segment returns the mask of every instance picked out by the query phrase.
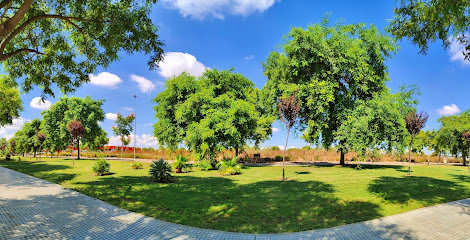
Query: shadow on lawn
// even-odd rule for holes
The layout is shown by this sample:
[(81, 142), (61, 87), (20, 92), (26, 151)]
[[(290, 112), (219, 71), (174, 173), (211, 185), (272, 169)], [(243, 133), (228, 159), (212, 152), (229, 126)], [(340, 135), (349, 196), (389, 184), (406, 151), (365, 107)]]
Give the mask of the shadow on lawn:
[(470, 196), (470, 192), (469, 189), (453, 181), (442, 180), (428, 177), (420, 177), (416, 176), (406, 177), (387, 177), (383, 176), (373, 181), (369, 187), (369, 191), (380, 196), (385, 200), (395, 203), (406, 203), (409, 201), (414, 200), (422, 203), (425, 205), (433, 205), (462, 199)]
[(115, 205), (137, 212), (164, 220), (197, 227), (239, 232), (266, 233), (301, 231), (335, 226), (372, 219), (380, 217), (379, 208), (376, 204), (360, 201), (343, 201), (334, 196), (335, 191), (331, 185), (316, 181), (303, 182), (295, 181), (265, 181), (246, 184), (239, 184), (230, 178), (222, 177), (204, 177), (184, 176), (178, 177), (180, 181), (172, 184), (158, 184), (149, 182), (148, 177), (126, 177), (105, 177), (93, 182), (82, 182), (77, 190)]
[(37, 177), (43, 179), (59, 184), (66, 181), (73, 179), (77, 174), (61, 173), (52, 173), (51, 171), (59, 170), (70, 169), (71, 167), (67, 165), (51, 164), (46, 163), (48, 162), (42, 162), (20, 161), (1, 161), (0, 166), (1, 166), (20, 172)]

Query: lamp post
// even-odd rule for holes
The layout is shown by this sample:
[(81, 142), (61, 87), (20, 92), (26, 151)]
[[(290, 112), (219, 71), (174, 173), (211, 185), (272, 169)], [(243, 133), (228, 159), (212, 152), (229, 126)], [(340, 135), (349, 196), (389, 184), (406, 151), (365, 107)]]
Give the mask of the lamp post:
[(136, 95), (133, 95), (134, 99), (135, 106), (134, 109), (134, 118), (135, 116), (134, 123), (134, 161), (136, 158)]

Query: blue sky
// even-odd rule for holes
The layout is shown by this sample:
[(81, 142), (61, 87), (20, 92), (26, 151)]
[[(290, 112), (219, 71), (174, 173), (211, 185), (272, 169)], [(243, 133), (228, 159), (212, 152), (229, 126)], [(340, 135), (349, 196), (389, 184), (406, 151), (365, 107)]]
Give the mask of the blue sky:
[[(84, 97), (88, 95), (95, 99), (104, 99), (103, 109), (109, 118), (101, 123), (111, 140), (111, 144), (118, 144), (117, 139), (112, 137), (113, 114), (119, 113), (126, 115), (134, 112), (134, 102), (133, 95), (137, 94), (137, 147), (159, 146), (152, 140), (152, 126), (155, 122), (152, 99), (162, 90), (167, 77), (184, 70), (198, 76), (206, 68), (228, 69), (233, 67), (237, 73), (241, 73), (254, 82), (258, 88), (262, 88), (267, 80), (263, 74), (261, 62), (282, 43), (282, 37), (293, 27), (303, 27), (320, 22), (326, 12), (332, 12), (331, 18), (333, 23), (342, 18), (347, 23), (363, 22), (373, 24), (382, 30), (388, 25), (388, 20), (392, 19), (395, 1), (322, 1), (300, 0), (291, 1), (259, 0), (160, 0), (153, 8), (152, 19), (158, 26), (160, 39), (167, 45), (163, 48), (167, 54), (159, 69), (150, 71), (146, 64), (149, 57), (141, 54), (121, 55), (121, 60), (112, 64), (109, 68), (101, 70), (93, 75), (92, 82), (83, 86), (70, 96)], [(446, 51), (440, 42), (431, 45), (426, 56), (418, 54), (419, 49), (406, 40), (398, 43), (401, 48), (395, 56), (387, 62), (391, 79), (388, 85), (394, 92), (402, 84), (417, 84), (421, 91), (419, 109), (428, 112), (430, 116), (426, 129), (435, 129), (439, 127), (437, 120), (442, 114), (455, 114), (470, 108), (467, 96), (470, 85), (468, 77), (470, 63), (465, 61), (456, 44)], [(10, 137), (24, 122), (40, 116), (41, 111), (33, 99), (40, 96), (40, 91), (34, 90), (22, 95), (24, 110), (21, 114), (21, 118), (16, 120), (14, 125), (0, 128), (0, 137)], [(273, 146), (284, 145), (286, 133), (278, 121), (272, 125), (277, 131), (261, 146)], [(299, 138), (294, 136), (289, 139), (289, 146), (301, 147), (307, 144)], [(58, 98), (47, 98), (53, 104)], [(48, 104), (39, 107), (44, 109)], [(57, 91), (57, 97), (62, 95)]]

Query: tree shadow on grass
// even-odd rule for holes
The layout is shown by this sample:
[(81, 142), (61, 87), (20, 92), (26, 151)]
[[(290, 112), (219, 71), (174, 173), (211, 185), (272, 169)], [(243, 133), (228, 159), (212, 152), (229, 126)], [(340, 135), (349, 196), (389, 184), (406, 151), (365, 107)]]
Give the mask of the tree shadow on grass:
[(426, 206), (458, 200), (469, 197), (470, 193), (469, 189), (453, 181), (442, 180), (428, 177), (420, 177), (416, 176), (408, 177), (389, 177), (383, 176), (373, 181), (369, 187), (369, 191), (378, 195), (388, 202), (403, 204), (413, 200), (420, 202)]
[(264, 181), (246, 184), (239, 184), (231, 178), (221, 177), (206, 177), (180, 176), (178, 183), (168, 184), (150, 183), (147, 177), (137, 177), (125, 176), (100, 178), (93, 182), (81, 182), (78, 191), (132, 211), (137, 212), (160, 219), (191, 226), (235, 232), (268, 233), (300, 231), (337, 226), (381, 217), (378, 205), (369, 202), (357, 201), (343, 201), (334, 196), (335, 191), (331, 185), (316, 181), (300, 182), (295, 180), (289, 181)]
[(61, 173), (53, 173), (50, 171), (70, 169), (71, 167), (67, 165), (55, 164), (49, 164), (46, 162), (17, 161), (5, 161), (0, 163), (0, 167), (1, 166), (23, 173), (40, 178), (46, 180), (59, 184), (65, 181), (72, 180), (77, 174)]

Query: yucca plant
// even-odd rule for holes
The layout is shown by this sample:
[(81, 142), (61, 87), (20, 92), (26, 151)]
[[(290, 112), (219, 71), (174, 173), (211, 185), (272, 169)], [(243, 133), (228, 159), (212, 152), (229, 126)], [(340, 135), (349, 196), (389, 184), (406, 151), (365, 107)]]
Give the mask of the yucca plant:
[(161, 159), (157, 161), (152, 161), (151, 165), (150, 166), (149, 174), (154, 182), (165, 183), (172, 182), (173, 178), (170, 173), (171, 172), (171, 168), (170, 164), (163, 159)]
[(173, 164), (173, 168), (176, 173), (187, 172), (188, 172), (189, 168), (189, 165), (187, 164), (188, 160), (189, 159), (181, 155), (179, 155), (176, 157), (176, 161)]
[(225, 158), (222, 160), (217, 164), (219, 171), (222, 175), (231, 175), (240, 174), (242, 166), (240, 166), (242, 165), (237, 163), (238, 158), (236, 157), (235, 157), (231, 159), (227, 159)]

